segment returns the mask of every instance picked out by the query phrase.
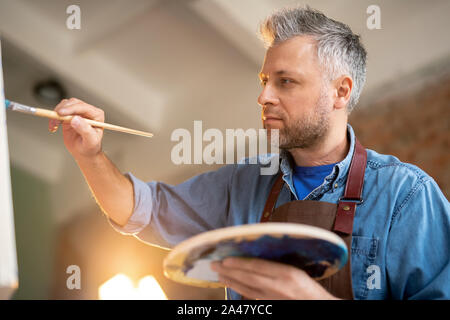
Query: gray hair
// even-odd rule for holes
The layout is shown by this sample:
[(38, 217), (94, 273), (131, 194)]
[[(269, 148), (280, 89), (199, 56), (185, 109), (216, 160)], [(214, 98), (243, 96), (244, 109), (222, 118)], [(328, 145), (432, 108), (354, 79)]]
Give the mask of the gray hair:
[(325, 69), (325, 73), (328, 77), (328, 81), (334, 79), (344, 74), (350, 75), (353, 80), (353, 85), (352, 92), (347, 107), (347, 111), (349, 114), (357, 103), (365, 82), (366, 74), (366, 58), (367, 54), (360, 40), (360, 36), (353, 33), (351, 29), (345, 24), (329, 18), (322, 13), (307, 6), (305, 9), (300, 7), (283, 9), (273, 14), (264, 20), (260, 26), (260, 35), (267, 48), (297, 36), (311, 35), (317, 42), (317, 55), (319, 62)]

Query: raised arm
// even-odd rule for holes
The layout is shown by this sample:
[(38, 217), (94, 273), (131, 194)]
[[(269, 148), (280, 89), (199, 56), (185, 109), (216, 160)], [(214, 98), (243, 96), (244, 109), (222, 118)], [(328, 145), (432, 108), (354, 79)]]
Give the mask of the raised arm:
[[(81, 117), (98, 121), (103, 122), (105, 118), (103, 110), (88, 104), (78, 99), (73, 98), (68, 100), (64, 99), (55, 107), (55, 111), (62, 116), (73, 115), (72, 121), (62, 123), (64, 143), (67, 149), (73, 157), (81, 170), (98, 204), (106, 215), (119, 225), (125, 225), (132, 214), (134, 203), (133, 190), (133, 186), (130, 180), (120, 172), (118, 168), (107, 157), (102, 150), (102, 145), (103, 129), (93, 127), (86, 122)], [(54, 133), (62, 122), (55, 120), (49, 120), (49, 131)]]

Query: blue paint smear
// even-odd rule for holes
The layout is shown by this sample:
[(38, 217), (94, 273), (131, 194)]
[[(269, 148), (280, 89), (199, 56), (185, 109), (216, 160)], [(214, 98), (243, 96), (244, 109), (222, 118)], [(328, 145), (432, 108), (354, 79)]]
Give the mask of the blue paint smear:
[(190, 270), (197, 259), (204, 259), (221, 260), (229, 256), (242, 257), (250, 257), (264, 259), (287, 264), (297, 267), (305, 271), (313, 278), (321, 277), (328, 268), (335, 268), (339, 269), (346, 264), (348, 257), (348, 252), (346, 246), (337, 245), (327, 241), (319, 239), (305, 239), (293, 238), (286, 235), (282, 237), (274, 237), (266, 235), (254, 240), (246, 240), (238, 242), (231, 240), (221, 242), (212, 246), (206, 246), (199, 251), (193, 256), (186, 258), (183, 270), (185, 273)]

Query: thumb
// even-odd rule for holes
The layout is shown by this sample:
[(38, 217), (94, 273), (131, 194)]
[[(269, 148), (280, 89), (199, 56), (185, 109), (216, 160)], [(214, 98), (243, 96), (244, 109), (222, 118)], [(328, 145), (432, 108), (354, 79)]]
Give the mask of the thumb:
[(82, 136), (83, 140), (88, 140), (88, 141), (92, 140), (95, 136), (96, 132), (84, 119), (78, 116), (74, 116), (71, 120), (71, 126), (78, 134)]

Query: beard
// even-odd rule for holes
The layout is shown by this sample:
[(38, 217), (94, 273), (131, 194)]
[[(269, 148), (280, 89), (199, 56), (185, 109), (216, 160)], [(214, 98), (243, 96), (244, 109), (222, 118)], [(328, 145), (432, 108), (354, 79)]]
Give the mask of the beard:
[[(329, 130), (329, 123), (330, 113), (328, 103), (328, 97), (324, 89), (322, 90), (315, 107), (313, 111), (308, 114), (301, 119), (297, 119), (289, 122), (283, 117), (282, 119), (285, 124), (283, 128), (279, 129), (279, 149), (288, 149), (299, 148), (306, 149), (318, 144), (326, 135)], [(270, 128), (267, 128), (269, 133), (270, 135)]]

